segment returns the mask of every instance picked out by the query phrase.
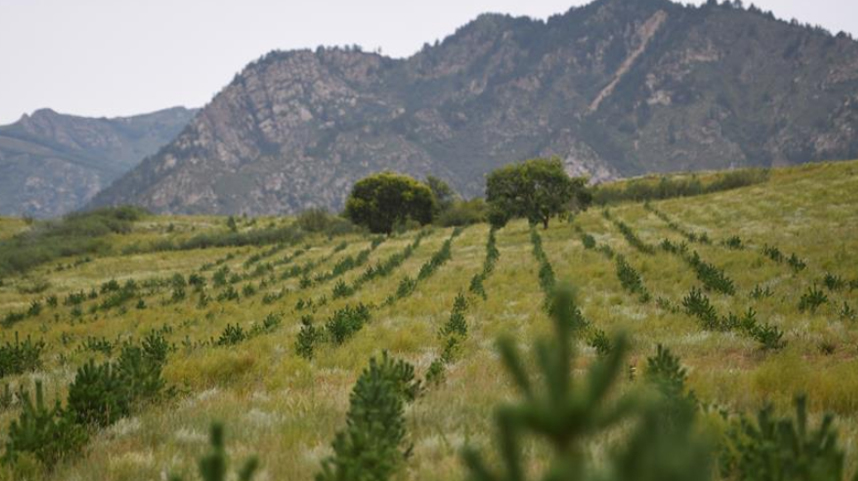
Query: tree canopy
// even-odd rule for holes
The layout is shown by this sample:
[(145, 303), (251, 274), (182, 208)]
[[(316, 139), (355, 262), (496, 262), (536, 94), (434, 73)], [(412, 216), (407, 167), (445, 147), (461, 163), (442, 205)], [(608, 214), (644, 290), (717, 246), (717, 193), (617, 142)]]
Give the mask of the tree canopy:
[(540, 223), (547, 228), (551, 217), (579, 208), (585, 208), (592, 202), (592, 196), (586, 186), (586, 178), (572, 178), (565, 172), (562, 162), (559, 158), (536, 158), (522, 163), (505, 166), (490, 173), (487, 179), (486, 195), (490, 208), (489, 218), (493, 225), (498, 226), (504, 225), (511, 217), (524, 217), (532, 224)]
[(396, 224), (411, 219), (423, 225), (431, 223), (436, 207), (432, 190), (425, 184), (405, 175), (388, 172), (383, 172), (366, 177), (355, 184), (347, 200), (345, 214), (353, 223), (368, 227), (371, 232), (390, 234)]

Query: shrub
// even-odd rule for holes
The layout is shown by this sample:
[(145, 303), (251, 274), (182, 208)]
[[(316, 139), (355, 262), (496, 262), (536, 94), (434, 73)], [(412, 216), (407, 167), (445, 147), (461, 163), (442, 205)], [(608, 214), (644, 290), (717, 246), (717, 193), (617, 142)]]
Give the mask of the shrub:
[(223, 291), (218, 294), (217, 299), (219, 302), (228, 301), (237, 301), (241, 298), (238, 292), (232, 285), (228, 285)]
[(704, 329), (711, 330), (716, 330), (720, 329), (720, 325), (717, 313), (715, 309), (711, 304), (707, 296), (704, 295), (700, 289), (692, 288), (688, 294), (681, 301), (687, 315), (696, 317), (702, 322)]
[(798, 307), (801, 312), (808, 311), (815, 312), (818, 307), (828, 302), (828, 296), (814, 285), (807, 289), (807, 290), (800, 298)]
[(27, 317), (26, 313), (20, 312), (14, 312), (14, 311), (6, 314), (3, 319), (2, 324), (4, 327), (8, 328), (17, 323), (23, 321)]
[(370, 311), (364, 304), (360, 303), (355, 307), (347, 306), (335, 312), (326, 324), (326, 330), (331, 340), (338, 345), (343, 343), (361, 329), (365, 323), (369, 321), (370, 317)]
[(437, 385), (443, 382), (445, 377), (446, 365), (444, 361), (439, 358), (435, 358), (427, 370), (425, 377), (426, 384), (433, 385)]
[(786, 342), (782, 340), (783, 332), (776, 326), (768, 324), (761, 325), (757, 324), (750, 331), (753, 338), (759, 342), (764, 350), (778, 350), (782, 348), (786, 345)]
[(82, 343), (80, 349), (92, 352), (101, 353), (107, 356), (111, 356), (113, 349), (113, 345), (110, 341), (103, 337), (99, 338), (92, 336), (88, 336)]
[(375, 358), (371, 358), (369, 367), (363, 371), (352, 391), (346, 429), (337, 433), (332, 445), (334, 454), (323, 461), (322, 470), (316, 477), (317, 481), (350, 480), (387, 480), (403, 465), (407, 452), (402, 447), (406, 434), (404, 414), (404, 403), (413, 401), (421, 389), (419, 381), (415, 380), (413, 366), (403, 361), (395, 361), (384, 352), (380, 361)]
[(401, 299), (406, 297), (412, 293), (416, 289), (417, 281), (406, 275), (401, 279), (396, 291), (394, 295), (394, 299)]
[(730, 249), (736, 250), (740, 250), (744, 249), (744, 245), (740, 237), (734, 235), (723, 241), (724, 246)]
[(242, 342), (247, 339), (247, 335), (238, 323), (237, 325), (228, 324), (215, 344), (219, 346), (231, 346)]
[(459, 200), (455, 201), (446, 209), (442, 210), (437, 219), (437, 224), (443, 227), (462, 226), (466, 226), (479, 223), (486, 222), (488, 215), (488, 207), (484, 200), (480, 198), (466, 201)]
[(600, 356), (607, 356), (613, 351), (613, 345), (611, 341), (607, 336), (605, 332), (600, 329), (597, 329), (590, 339), (588, 344), (597, 351), (595, 352)]
[(539, 277), (539, 284), (545, 296), (544, 306), (548, 307), (550, 297), (554, 289), (556, 281), (553, 269), (543, 249), (540, 235), (535, 229), (531, 228), (531, 242), (533, 246), (532, 252), (539, 264), (538, 279)]
[(46, 347), (45, 341), (40, 340), (34, 342), (29, 335), (23, 342), (20, 342), (17, 330), (14, 335), (14, 343), (6, 342), (0, 346), (0, 378), (10, 375), (20, 374), (42, 368), (41, 356)]
[(439, 332), (439, 337), (446, 337), (452, 335), (457, 335), (463, 337), (467, 337), (467, 323), (464, 314), (467, 309), (467, 301), (464, 295), (460, 292), (455, 299), (449, 320), (442, 327)]
[(761, 183), (768, 180), (769, 174), (768, 169), (741, 169), (716, 174), (708, 183), (704, 184), (697, 175), (665, 176), (652, 176), (601, 185), (593, 193), (594, 202), (601, 205), (630, 201), (635, 202), (693, 196), (732, 189)]
[(774, 294), (770, 287), (766, 286), (764, 290), (760, 285), (756, 285), (749, 295), (753, 299), (760, 299), (770, 297)]
[(800, 272), (806, 268), (806, 263), (802, 260), (793, 252), (787, 260), (787, 262), (790, 266), (795, 272)]
[(722, 461), (722, 471), (732, 479), (747, 481), (762, 479), (791, 481), (808, 480), (826, 480), (837, 481), (846, 479), (844, 450), (838, 444), (838, 435), (833, 426), (833, 415), (826, 415), (816, 429), (809, 426), (805, 396), (795, 399), (795, 417), (775, 418), (771, 406), (761, 409), (755, 421), (742, 417), (728, 429)]
[(837, 275), (827, 272), (822, 282), (829, 291), (840, 291), (846, 287), (846, 283), (843, 278)]
[(109, 244), (103, 241), (103, 237), (112, 233), (124, 234), (130, 232), (132, 225), (146, 213), (140, 209), (132, 207), (117, 207), (81, 213), (70, 214), (61, 219), (41, 222), (26, 231), (11, 238), (0, 241), (0, 276), (26, 272), (37, 266), (64, 257), (109, 251)]
[(92, 359), (88, 363), (79, 368), (73, 382), (69, 387), (68, 396), (68, 409), (78, 424), (102, 427), (111, 425), (117, 420), (128, 415), (130, 408), (130, 398), (125, 380), (110, 362), (98, 365)]
[(781, 251), (776, 247), (770, 246), (766, 244), (763, 249), (763, 254), (767, 257), (773, 261), (780, 263), (784, 261), (785, 257)]
[(313, 324), (313, 320), (311, 316), (303, 316), (301, 319), (301, 329), (299, 332), (296, 342), (295, 348), (297, 353), (302, 357), (309, 360), (313, 358), (316, 343), (321, 339), (321, 333), (317, 330)]
[(35, 459), (48, 468), (52, 467), (58, 462), (79, 452), (88, 439), (86, 430), (76, 423), (70, 412), (62, 410), (58, 401), (52, 409), (46, 405), (41, 381), (35, 381), (35, 402), (26, 392), (18, 396), (21, 401), (21, 412), (17, 420), (13, 420), (9, 426), (6, 442), (6, 448), (2, 461), (7, 465), (15, 463), (22, 454), (27, 453), (35, 457)]
[(354, 294), (355, 289), (347, 284), (342, 280), (337, 281), (337, 282), (332, 290), (332, 297), (335, 299), (339, 298), (348, 297)]
[(640, 302), (646, 303), (652, 298), (643, 283), (643, 281), (637, 271), (630, 265), (626, 262), (624, 256), (618, 255), (616, 258), (617, 272), (617, 276), (621, 283), (622, 287), (631, 293), (639, 296)]
[(858, 312), (853, 308), (845, 301), (844, 301), (843, 305), (839, 313), (841, 319), (844, 320), (854, 321), (858, 320)]
[(128, 400), (129, 407), (138, 402), (155, 399), (161, 394), (165, 386), (165, 382), (162, 376), (162, 368), (166, 358), (166, 352), (162, 351), (159, 340), (159, 345), (144, 347), (128, 345), (124, 347), (117, 362), (116, 367), (124, 383), (124, 395)]
[(478, 295), (485, 300), (487, 299), (487, 294), (483, 285), (484, 277), (483, 273), (478, 273), (473, 276), (470, 283), (469, 288), (469, 292)]

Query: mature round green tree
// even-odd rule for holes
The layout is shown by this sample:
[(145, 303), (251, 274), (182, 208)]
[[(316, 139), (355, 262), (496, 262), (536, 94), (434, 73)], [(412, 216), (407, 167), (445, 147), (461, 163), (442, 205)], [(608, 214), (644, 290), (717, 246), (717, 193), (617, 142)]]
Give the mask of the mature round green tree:
[(525, 217), (532, 224), (540, 223), (547, 229), (551, 217), (579, 208), (586, 208), (593, 199), (586, 187), (586, 178), (570, 178), (563, 168), (562, 161), (558, 158), (545, 159), (537, 158), (522, 163), (505, 166), (490, 173), (487, 179), (486, 197), (490, 207), (489, 220), (494, 226), (501, 226), (514, 217)]
[(390, 234), (396, 224), (410, 219), (419, 222), (422, 226), (431, 222), (436, 208), (433, 193), (427, 185), (405, 175), (388, 172), (383, 172), (366, 177), (355, 184), (347, 200), (345, 212), (347, 217), (356, 224), (368, 227), (371, 232)]

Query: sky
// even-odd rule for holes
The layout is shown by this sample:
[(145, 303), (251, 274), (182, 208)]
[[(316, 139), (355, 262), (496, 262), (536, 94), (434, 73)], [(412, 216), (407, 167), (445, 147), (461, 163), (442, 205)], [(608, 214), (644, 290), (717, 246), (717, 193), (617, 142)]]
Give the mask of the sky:
[[(274, 49), (314, 48), (319, 45), (361, 45), (366, 51), (381, 48), (386, 55), (404, 57), (445, 36), (483, 12), (498, 12), (542, 18), (567, 11), (571, 6), (585, 4), (590, 0), (435, 0), (424, 3), (404, 0), (61, 0), (0, 0), (0, 124), (12, 123), (24, 113), (47, 107), (63, 113), (97, 117), (133, 115), (179, 105), (201, 108), (249, 62)], [(819, 24), (835, 33), (843, 29), (858, 37), (858, 0), (754, 0), (756, 5), (786, 19), (797, 18), (803, 23)]]

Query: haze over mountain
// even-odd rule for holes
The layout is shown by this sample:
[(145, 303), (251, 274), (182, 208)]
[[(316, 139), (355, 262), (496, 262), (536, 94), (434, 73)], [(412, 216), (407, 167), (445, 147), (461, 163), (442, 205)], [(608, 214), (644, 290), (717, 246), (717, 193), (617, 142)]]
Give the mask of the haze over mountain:
[(536, 156), (561, 155), (572, 174), (588, 174), (599, 180), (652, 172), (795, 164), (812, 160), (858, 158), (858, 45), (851, 38), (781, 21), (763, 12), (716, 5), (689, 7), (663, 0), (601, 0), (544, 21), (498, 15), (482, 15), (441, 42), (403, 60), (353, 49), (327, 49), (273, 52), (250, 64), (197, 115), (177, 138), (94, 198), (90, 206), (135, 203), (163, 213), (290, 213), (313, 205), (339, 209), (352, 183), (367, 174), (388, 168), (418, 176), (437, 174), (466, 196), (482, 195), (485, 173), (503, 164)]
[(16, 123), (0, 127), (0, 215), (24, 215), (36, 217), (53, 217), (72, 211), (84, 205), (100, 190), (137, 165), (145, 157), (154, 153), (178, 134), (197, 110), (176, 107), (148, 114), (122, 118), (89, 118), (60, 114), (48, 109), (39, 110), (30, 115), (25, 115)]

